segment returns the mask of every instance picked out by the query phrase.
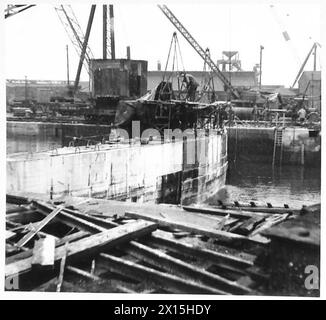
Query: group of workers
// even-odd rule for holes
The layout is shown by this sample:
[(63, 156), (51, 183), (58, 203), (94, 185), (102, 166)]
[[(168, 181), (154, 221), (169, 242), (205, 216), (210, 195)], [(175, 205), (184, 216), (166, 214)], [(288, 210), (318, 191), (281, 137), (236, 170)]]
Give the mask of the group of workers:
[[(179, 76), (186, 87), (186, 100), (191, 101), (195, 101), (196, 97), (196, 92), (199, 85), (194, 76), (185, 72), (180, 72)], [(265, 121), (271, 120), (271, 114), (270, 110), (269, 101), (266, 101), (265, 106), (261, 110), (255, 102), (252, 112), (252, 117), (254, 121), (264, 120)], [(307, 115), (306, 108), (302, 104), (298, 109), (298, 106), (294, 105), (289, 107), (289, 111), (293, 120), (301, 123), (305, 122)], [(223, 113), (225, 114), (225, 118), (232, 120), (234, 117), (234, 112), (230, 103), (223, 108)]]

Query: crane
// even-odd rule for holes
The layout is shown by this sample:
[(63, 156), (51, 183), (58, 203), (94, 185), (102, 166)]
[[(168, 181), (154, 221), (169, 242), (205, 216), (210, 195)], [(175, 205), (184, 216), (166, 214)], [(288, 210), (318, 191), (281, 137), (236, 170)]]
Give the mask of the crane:
[[(70, 5), (61, 5), (54, 8), (71, 42), (72, 43), (77, 54), (80, 56), (82, 51), (83, 45), (85, 38), (84, 32), (82, 30), (74, 12)], [(93, 58), (93, 54), (90, 48), (87, 43), (86, 48), (84, 66), (89, 74), (89, 61)]]
[(7, 5), (7, 8), (5, 10), (5, 18), (7, 18), (24, 11), (36, 5)]
[(216, 75), (220, 79), (224, 85), (224, 87), (228, 89), (233, 96), (238, 99), (240, 98), (238, 91), (232, 86), (230, 82), (219, 69), (213, 61), (210, 56), (207, 56), (207, 54), (193, 37), (166, 5), (157, 5), (163, 13), (177, 29), (184, 37), (200, 56), (207, 64)]
[(309, 52), (300, 68), (298, 73), (291, 87), (292, 89), (295, 86), (298, 80), (302, 74), (305, 67), (312, 53), (314, 52), (314, 71), (316, 71), (316, 54), (317, 46), (321, 47), (319, 43), (315, 42), (314, 43), (312, 47)]

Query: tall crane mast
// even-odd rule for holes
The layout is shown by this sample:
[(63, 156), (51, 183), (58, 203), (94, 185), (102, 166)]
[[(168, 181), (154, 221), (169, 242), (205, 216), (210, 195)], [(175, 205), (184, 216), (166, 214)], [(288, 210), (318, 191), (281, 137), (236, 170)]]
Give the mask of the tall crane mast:
[[(73, 45), (78, 56), (80, 57), (83, 48), (83, 44), (85, 39), (85, 35), (80, 26), (80, 25), (72, 8), (70, 5), (61, 5), (55, 8), (57, 14), (70, 40)], [(86, 48), (85, 57), (83, 64), (89, 74), (89, 61), (93, 58), (93, 54), (89, 46), (87, 44)]]
[[(107, 57), (111, 57), (111, 59), (115, 59), (115, 46), (114, 27), (114, 18), (113, 5), (109, 5), (109, 9), (108, 11), (107, 5), (103, 5), (103, 59), (107, 59)], [(109, 20), (108, 18), (109, 15)]]
[(166, 5), (158, 5), (159, 8), (170, 21), (178, 30), (195, 50), (211, 69), (222, 82), (225, 86), (235, 98), (239, 99), (240, 96), (237, 90), (232, 86), (230, 82), (219, 69), (213, 61), (210, 56), (208, 58), (206, 53), (198, 43), (187, 30), (182, 24), (175, 16)]

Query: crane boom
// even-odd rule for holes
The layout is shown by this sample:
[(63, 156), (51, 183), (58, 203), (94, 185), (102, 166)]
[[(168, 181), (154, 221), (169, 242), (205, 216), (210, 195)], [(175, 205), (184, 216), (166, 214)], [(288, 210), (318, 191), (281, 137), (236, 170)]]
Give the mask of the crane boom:
[[(82, 30), (74, 12), (70, 5), (61, 5), (55, 8), (56, 12), (70, 40), (74, 47), (79, 57), (83, 49), (83, 45), (85, 38), (84, 32)], [(87, 44), (85, 55), (84, 66), (89, 74), (89, 61), (93, 58), (93, 54), (89, 46)]]
[[(292, 89), (295, 86), (303, 71), (312, 53), (317, 47), (317, 43), (315, 42), (310, 50), (303, 63), (296, 77), (294, 82), (291, 87)], [(314, 64), (315, 66), (315, 63)]]
[(5, 18), (7, 18), (24, 11), (36, 5), (7, 5), (7, 8), (5, 10)]
[(175, 16), (166, 5), (158, 5), (159, 8), (170, 21), (178, 30), (195, 50), (207, 64), (216, 75), (220, 79), (224, 85), (231, 93), (235, 98), (240, 98), (238, 91), (233, 87), (229, 81), (219, 69), (215, 63), (214, 63), (210, 57), (207, 57), (207, 55), (203, 49), (182, 24)]

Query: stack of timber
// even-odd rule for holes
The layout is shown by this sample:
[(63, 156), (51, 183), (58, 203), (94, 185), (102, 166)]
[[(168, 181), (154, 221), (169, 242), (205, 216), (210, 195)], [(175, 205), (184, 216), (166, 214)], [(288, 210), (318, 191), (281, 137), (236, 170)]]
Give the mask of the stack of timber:
[(33, 291), (108, 292), (135, 293), (232, 294), (252, 295), (263, 294), (270, 277), (268, 270), (260, 261), (260, 256), (265, 256), (271, 241), (269, 237), (260, 233), (295, 216), (298, 212), (289, 209), (277, 212), (241, 210), (232, 208), (212, 208), (180, 207), (168, 205), (152, 205), (93, 199), (67, 197), (50, 201), (41, 195), (7, 195), (6, 230), (6, 283), (13, 283), (18, 278), (18, 286), (6, 289)]

